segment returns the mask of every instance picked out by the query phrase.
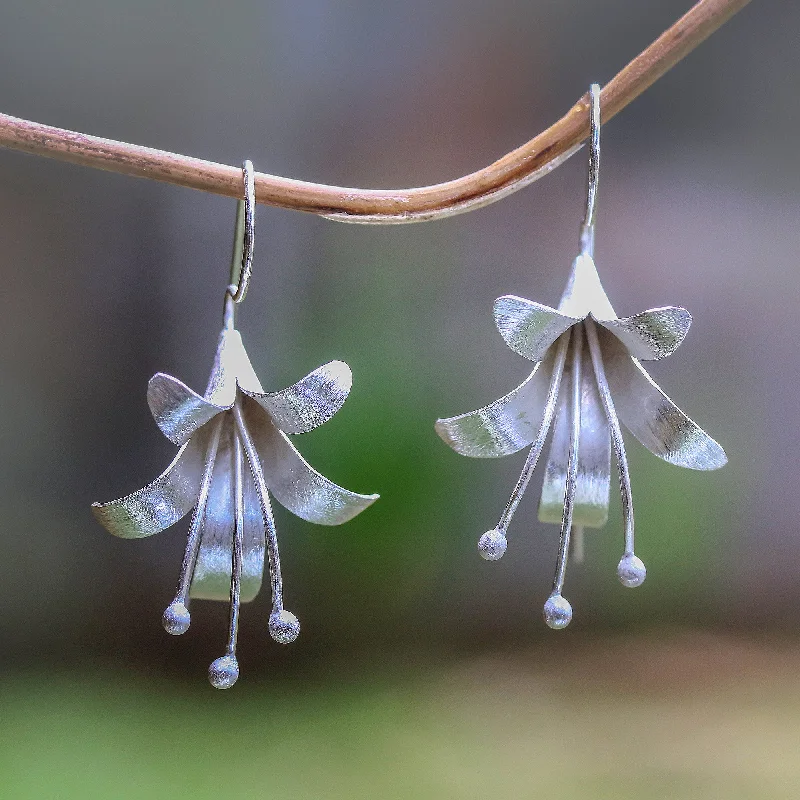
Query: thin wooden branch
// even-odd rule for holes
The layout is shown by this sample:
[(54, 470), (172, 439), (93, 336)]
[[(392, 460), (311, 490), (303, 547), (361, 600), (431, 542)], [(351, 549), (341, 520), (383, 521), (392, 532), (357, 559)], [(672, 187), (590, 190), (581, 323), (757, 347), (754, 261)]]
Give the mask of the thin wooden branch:
[[(588, 94), (583, 96), (561, 119), (533, 139), (488, 166), (466, 176), (440, 184), (411, 189), (379, 190), (328, 186), (259, 173), (255, 175), (257, 202), (317, 214), (341, 221), (385, 224), (429, 220), (467, 211), (491, 203), (519, 189), (547, 173), (575, 152), (589, 133)], [(241, 169), (186, 156), (77, 133), (0, 114), (0, 146), (105, 170), (171, 183), (233, 197), (241, 196)], [(697, 4), (605, 85), (601, 94), (602, 120), (608, 121), (749, 2), (745, 0), (700, 0)]]

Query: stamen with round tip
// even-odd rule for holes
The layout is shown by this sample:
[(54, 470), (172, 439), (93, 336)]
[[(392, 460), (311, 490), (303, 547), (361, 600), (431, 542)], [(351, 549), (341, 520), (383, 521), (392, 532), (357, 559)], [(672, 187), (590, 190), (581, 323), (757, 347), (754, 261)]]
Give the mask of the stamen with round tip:
[(504, 531), (500, 526), (484, 533), (480, 538), (478, 544), (479, 553), (484, 560), (491, 561), (497, 561), (505, 554), (507, 547), (507, 539)]
[(536, 437), (532, 444), (519, 478), (495, 529), (484, 534), (479, 542), (479, 547), (482, 557), (488, 560), (498, 560), (506, 550), (495, 534), (500, 534), (505, 541), (505, 533), (522, 498), (536, 466), (555, 414), (560, 384), (562, 379), (570, 338), (569, 329), (559, 339), (542, 422)]
[(198, 501), (194, 509), (189, 530), (185, 552), (181, 570), (178, 589), (175, 598), (165, 611), (162, 618), (162, 624), (166, 631), (173, 635), (180, 635), (186, 632), (190, 626), (189, 601), (189, 591), (198, 555), (206, 504), (210, 488), (222, 430), (223, 418), (221, 414), (214, 424), (206, 453), (204, 469)]
[(299, 634), (300, 624), (295, 616), (283, 608), (282, 579), (277, 534), (268, 490), (257, 451), (244, 419), (240, 404), (237, 402), (233, 408), (236, 425), (250, 468), (260, 501), (265, 526), (267, 555), (269, 565), (273, 605), (269, 623), (270, 636), (279, 643), (289, 643), (295, 640)]
[(209, 680), (214, 687), (222, 689), (234, 686), (239, 674), (236, 652), (240, 604), (241, 579), (243, 555), (244, 522), (243, 477), (243, 459), (242, 445), (239, 435), (234, 433), (234, 496), (235, 512), (231, 572), (229, 640), (225, 656), (214, 660), (209, 669)]
[(625, 550), (617, 568), (618, 577), (624, 586), (632, 588), (642, 585), (646, 576), (646, 570), (643, 563), (634, 553), (634, 516), (631, 486), (626, 452), (620, 425), (606, 377), (598, 334), (595, 323), (587, 317), (585, 324), (595, 377), (608, 422), (613, 446), (618, 467), (620, 492), (625, 532)]
[(557, 565), (551, 593), (544, 607), (544, 618), (547, 625), (554, 629), (561, 629), (568, 625), (572, 617), (572, 610), (568, 601), (562, 596), (569, 550), (578, 467), (578, 453), (580, 433), (581, 387), (581, 364), (583, 341), (583, 325), (575, 325), (572, 346), (571, 381), (572, 392), (570, 438), (570, 447), (566, 478), (564, 503)]

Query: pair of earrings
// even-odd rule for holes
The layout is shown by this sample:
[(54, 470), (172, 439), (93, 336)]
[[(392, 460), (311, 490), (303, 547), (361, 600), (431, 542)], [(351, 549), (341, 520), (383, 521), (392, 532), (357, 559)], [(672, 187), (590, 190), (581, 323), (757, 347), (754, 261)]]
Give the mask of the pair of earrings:
[[(551, 427), (553, 432), (539, 508), (539, 519), (560, 525), (560, 541), (553, 587), (544, 607), (545, 623), (556, 630), (569, 624), (573, 609), (562, 595), (569, 553), (581, 554), (584, 527), (603, 527), (608, 515), (612, 447), (618, 470), (624, 523), (624, 552), (617, 569), (620, 582), (632, 588), (645, 581), (645, 566), (635, 554), (633, 504), (621, 422), (653, 453), (673, 464), (699, 470), (717, 469), (727, 463), (723, 449), (668, 399), (639, 363), (671, 355), (687, 334), (692, 317), (681, 307), (658, 308), (618, 319), (602, 287), (593, 260), (595, 210), (599, 165), (599, 85), (590, 89), (591, 130), (587, 210), (581, 232), (580, 249), (557, 310), (513, 295), (499, 298), (494, 305), (495, 322), (507, 345), (536, 364), (529, 377), (511, 392), (479, 410), (436, 422), (441, 438), (461, 455), (486, 458), (505, 456), (531, 446), (523, 470), (496, 527), (479, 538), (480, 555), (497, 561), (506, 552), (508, 527), (532, 475)], [(117, 501), (92, 506), (96, 517), (111, 533), (124, 538), (141, 538), (165, 529), (193, 511), (176, 596), (164, 613), (163, 625), (170, 634), (182, 634), (190, 627), (189, 598), (230, 601), (230, 623), (226, 653), (211, 664), (208, 679), (217, 688), (230, 688), (239, 677), (236, 648), (240, 604), (253, 599), (259, 591), (266, 557), (272, 590), (271, 637), (282, 644), (296, 640), (300, 627), (297, 618), (284, 608), (278, 543), (270, 496), (296, 515), (314, 524), (337, 525), (350, 520), (379, 498), (342, 489), (311, 468), (287, 436), (307, 432), (329, 420), (344, 403), (353, 379), (345, 362), (331, 361), (284, 390), (264, 393), (235, 326), (235, 310), (247, 292), (252, 267), (255, 198), (252, 163), (243, 165), (245, 192), (239, 206), (230, 284), (226, 290), (222, 330), (208, 385), (202, 397), (173, 377), (159, 373), (149, 381), (148, 403), (157, 425), (180, 449), (167, 470), (149, 485)]]

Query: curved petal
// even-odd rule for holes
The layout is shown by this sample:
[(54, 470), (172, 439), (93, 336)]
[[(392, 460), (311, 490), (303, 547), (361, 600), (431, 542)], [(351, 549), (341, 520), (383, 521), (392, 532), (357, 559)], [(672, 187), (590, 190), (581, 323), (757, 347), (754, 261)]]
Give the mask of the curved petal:
[(224, 328), (220, 335), (217, 349), (208, 384), (204, 396), (206, 400), (220, 407), (229, 408), (235, 400), (237, 385), (244, 390), (261, 393), (263, 389), (254, 371), (245, 349), (239, 332), (232, 328)]
[(533, 361), (541, 361), (545, 356), (547, 350), (559, 336), (579, 321), (577, 318), (565, 315), (547, 306), (512, 295), (506, 295), (497, 299), (494, 304), (494, 317), (498, 330), (508, 346), (517, 353)]
[(92, 510), (96, 518), (110, 533), (123, 538), (140, 538), (155, 534), (177, 522), (193, 508), (197, 500), (203, 471), (206, 437), (199, 435), (182, 446), (171, 464), (156, 480), (126, 497), (106, 503), (93, 503)]
[(625, 346), (631, 355), (641, 360), (658, 360), (671, 354), (679, 347), (689, 330), (692, 320), (690, 313), (685, 308), (670, 306), (649, 310), (627, 318), (596, 321), (616, 336)]
[(293, 446), (285, 434), (273, 425), (266, 414), (253, 402), (246, 399), (243, 404), (243, 411), (260, 460), (265, 481), (271, 493), (286, 509), (305, 520), (322, 525), (337, 525), (350, 520), (378, 499), (379, 495), (363, 495), (351, 492), (334, 484), (311, 467)]
[(149, 380), (147, 395), (148, 404), (155, 421), (165, 436), (178, 445), (185, 444), (196, 430), (226, 408), (210, 402), (175, 378), (163, 373), (158, 373)]
[[(199, 550), (190, 590), (192, 598), (225, 601), (230, 599), (231, 574), (235, 510), (234, 503), (233, 424), (226, 421), (222, 432), (204, 516)], [(245, 464), (243, 477), (244, 499), (244, 521), (240, 602), (248, 602), (254, 599), (260, 590), (264, 565), (265, 541), (265, 529), (260, 505), (252, 475)]]
[(308, 432), (329, 420), (342, 406), (348, 396), (352, 383), (352, 374), (348, 365), (341, 361), (332, 361), (310, 373), (295, 384), (280, 391), (268, 393), (242, 391), (262, 406), (270, 415), (274, 424), (285, 433), (296, 434)]
[[(578, 452), (578, 468), (572, 520), (575, 526), (600, 528), (606, 524), (608, 517), (610, 482), (610, 433), (595, 379), (589, 350), (585, 347), (582, 356), (580, 426)], [(562, 522), (570, 444), (570, 409), (572, 376), (565, 371), (560, 393), (550, 452), (543, 483), (538, 515), (542, 522), (557, 524)]]
[(643, 445), (656, 455), (672, 464), (698, 470), (710, 470), (722, 467), (728, 461), (723, 448), (688, 417), (666, 396), (636, 359), (630, 356), (620, 342), (609, 333), (599, 330), (607, 378), (619, 419)]
[(436, 420), (435, 429), (439, 436), (458, 453), (469, 457), (490, 458), (509, 455), (531, 444), (536, 437), (543, 420), (553, 362), (553, 357), (549, 356), (544, 362), (537, 363), (533, 371), (523, 383), (503, 397), (480, 409), (450, 418)]

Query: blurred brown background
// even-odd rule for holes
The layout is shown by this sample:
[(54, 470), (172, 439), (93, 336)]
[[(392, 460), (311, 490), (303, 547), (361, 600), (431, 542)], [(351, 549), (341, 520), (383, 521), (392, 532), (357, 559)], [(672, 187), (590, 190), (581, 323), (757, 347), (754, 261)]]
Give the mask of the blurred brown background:
[[(218, 334), (235, 205), (231, 200), (0, 150), (0, 532), (0, 797), (236, 797), (528, 798), (554, 791), (573, 798), (789, 798), (800, 792), (800, 691), (793, 681), (800, 663), (800, 493), (797, 487), (800, 357), (797, 352), (800, 165), (797, 155), (800, 6), (775, 0), (755, 1), (604, 128), (596, 256), (608, 294), (621, 314), (672, 303), (687, 306), (696, 319), (683, 348), (651, 371), (667, 393), (726, 447), (731, 463), (719, 473), (693, 473), (668, 466), (629, 440), (638, 544), (649, 578), (636, 593), (621, 588), (614, 573), (623, 542), (619, 511), (587, 543), (587, 561), (567, 571), (575, 622), (562, 634), (546, 630), (539, 614), (552, 578), (558, 530), (536, 522), (537, 480), (514, 519), (508, 555), (495, 565), (477, 558), (476, 538), (496, 522), (525, 457), (476, 462), (456, 456), (433, 434), (433, 420), (483, 405), (519, 383), (529, 366), (502, 344), (491, 319), (492, 300), (507, 291), (556, 304), (575, 253), (585, 189), (585, 152), (542, 181), (490, 208), (438, 223), (383, 228), (342, 225), (294, 212), (259, 208), (254, 278), (239, 324), (264, 386), (279, 389), (332, 358), (346, 359), (355, 374), (351, 397), (332, 423), (296, 442), (308, 460), (337, 483), (383, 495), (379, 503), (344, 528), (319, 529), (278, 510), (288, 607), (302, 619), (302, 637), (288, 649), (267, 638), (268, 597), (243, 608), (239, 657), (243, 677), (230, 693), (215, 693), (205, 682), (206, 665), (224, 650), (227, 607), (197, 602), (189, 634), (171, 639), (159, 626), (179, 571), (187, 523), (142, 542), (114, 540), (90, 516), (90, 502), (121, 496), (157, 476), (175, 452), (153, 424), (145, 400), (146, 381), (161, 370), (203, 389)], [(258, 170), (339, 185), (382, 187), (433, 184), (482, 167), (552, 123), (595, 81), (605, 82), (688, 8), (688, 0), (548, 0), (361, 2), (138, 2), (5, 0), (0, 8), (0, 111), (53, 125), (233, 164), (250, 157)]]

